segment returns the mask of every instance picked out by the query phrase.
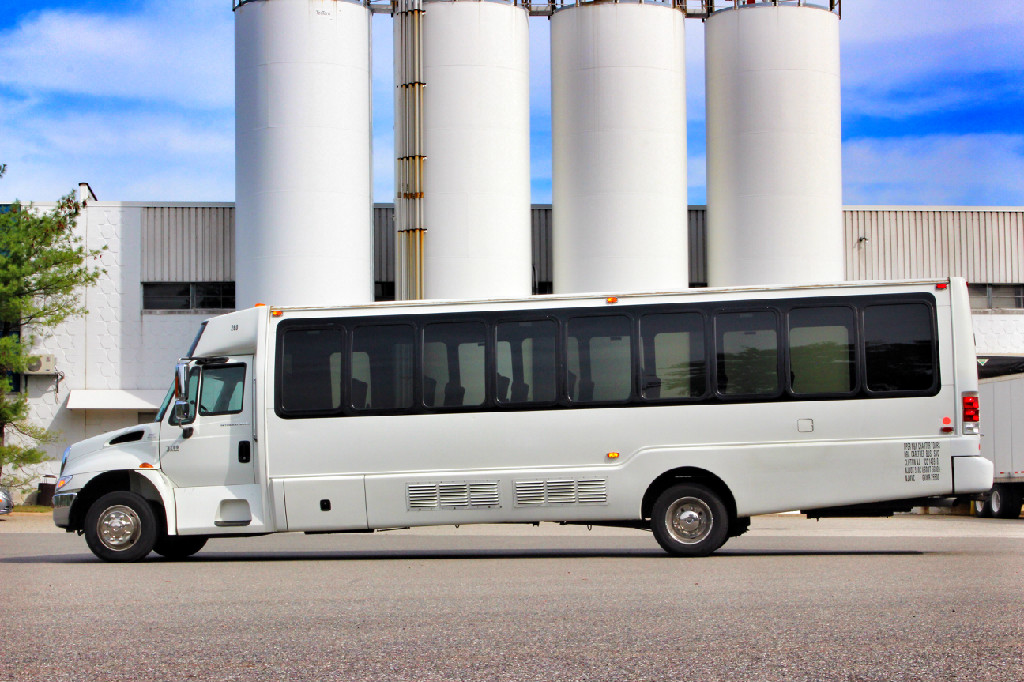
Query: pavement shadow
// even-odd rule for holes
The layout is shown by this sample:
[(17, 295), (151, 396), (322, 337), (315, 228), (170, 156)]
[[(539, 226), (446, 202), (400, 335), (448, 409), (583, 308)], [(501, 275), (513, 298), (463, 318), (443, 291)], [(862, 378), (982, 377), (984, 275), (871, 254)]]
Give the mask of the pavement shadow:
[[(183, 560), (171, 560), (152, 554), (140, 563), (187, 563), (198, 564), (211, 563), (326, 561), (393, 561), (506, 560), (525, 560), (615, 558), (669, 561), (690, 560), (685, 557), (672, 556), (656, 548), (648, 550), (628, 549), (589, 549), (486, 549), (322, 551), (226, 552), (205, 551)], [(840, 557), (919, 556), (940, 554), (936, 552), (901, 550), (788, 550), (784, 549), (730, 550), (717, 551), (713, 556), (696, 559), (702, 561), (717, 561), (739, 558), (770, 557)], [(71, 555), (49, 555), (0, 558), (0, 564), (55, 564), (104, 563), (87, 553)]]

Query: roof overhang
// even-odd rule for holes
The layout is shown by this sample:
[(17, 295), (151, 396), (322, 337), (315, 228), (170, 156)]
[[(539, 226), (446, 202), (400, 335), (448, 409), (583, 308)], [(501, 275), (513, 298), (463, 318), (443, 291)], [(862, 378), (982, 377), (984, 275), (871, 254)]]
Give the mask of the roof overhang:
[(166, 390), (134, 389), (115, 390), (111, 389), (79, 389), (71, 391), (67, 402), (67, 408), (73, 410), (128, 410), (147, 411), (159, 409), (166, 394)]

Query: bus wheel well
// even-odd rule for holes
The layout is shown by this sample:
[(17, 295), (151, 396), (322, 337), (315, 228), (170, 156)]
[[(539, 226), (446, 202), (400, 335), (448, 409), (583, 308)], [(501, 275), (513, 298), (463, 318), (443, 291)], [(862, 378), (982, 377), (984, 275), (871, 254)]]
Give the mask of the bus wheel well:
[(129, 491), (137, 493), (147, 500), (162, 513), (163, 501), (161, 495), (149, 480), (135, 472), (130, 470), (117, 470), (103, 473), (89, 481), (76, 497), (72, 507), (69, 522), (69, 529), (81, 532), (84, 528), (86, 514), (93, 503), (105, 494), (116, 491)]
[(643, 519), (650, 519), (655, 502), (664, 491), (679, 483), (686, 482), (701, 484), (720, 495), (732, 521), (737, 518), (735, 498), (724, 481), (714, 474), (705, 470), (694, 467), (684, 467), (663, 473), (651, 483), (644, 495), (642, 502), (641, 513)]

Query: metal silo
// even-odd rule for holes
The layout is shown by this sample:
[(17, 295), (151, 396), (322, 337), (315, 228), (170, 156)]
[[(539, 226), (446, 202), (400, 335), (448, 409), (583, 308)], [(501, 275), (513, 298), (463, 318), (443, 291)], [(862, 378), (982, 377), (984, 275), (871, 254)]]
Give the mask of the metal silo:
[(433, 1), (423, 3), (422, 36), (423, 76), (423, 150), (425, 155), (423, 181), (424, 228), (424, 295), (428, 298), (527, 296), (531, 293), (531, 237), (529, 151), (529, 47), (527, 10), (513, 2)]
[(371, 221), (370, 10), (362, 4), (329, 0), (235, 0), (236, 145), (236, 300), (239, 308), (262, 302), (275, 305), (357, 303), (373, 301)]
[(688, 287), (685, 62), (684, 12), (670, 5), (584, 2), (555, 11), (551, 23), (553, 150), (553, 251), (555, 292), (647, 290), (676, 290)]
[(742, 2), (711, 15), (706, 23), (708, 275), (711, 286), (839, 281), (844, 278), (840, 119), (839, 16), (828, 8), (796, 3)]

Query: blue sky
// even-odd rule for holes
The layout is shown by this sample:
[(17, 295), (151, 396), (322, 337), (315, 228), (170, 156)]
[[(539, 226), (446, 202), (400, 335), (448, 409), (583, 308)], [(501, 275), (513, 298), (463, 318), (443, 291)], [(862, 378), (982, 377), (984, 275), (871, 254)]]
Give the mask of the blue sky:
[[(86, 180), (104, 201), (230, 201), (234, 199), (233, 114), (233, 20), (230, 0), (0, 0), (0, 161), (9, 167), (0, 185), (0, 200), (51, 201)], [(1024, 4), (1018, 0), (846, 0), (840, 25), (843, 95), (843, 148), (844, 204), (1024, 205)], [(550, 110), (547, 20), (531, 19), (531, 100), (533, 201), (550, 202)], [(391, 19), (374, 15), (374, 144), (376, 201), (392, 200)], [(689, 201), (698, 205), (705, 200), (703, 25), (694, 19), (687, 26)]]

